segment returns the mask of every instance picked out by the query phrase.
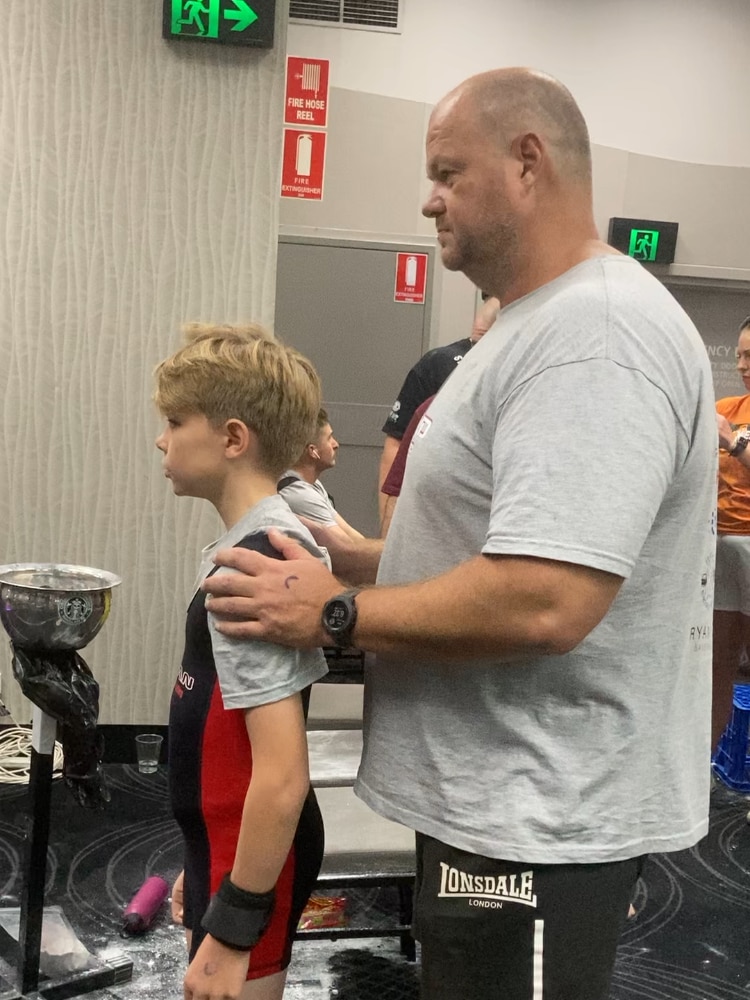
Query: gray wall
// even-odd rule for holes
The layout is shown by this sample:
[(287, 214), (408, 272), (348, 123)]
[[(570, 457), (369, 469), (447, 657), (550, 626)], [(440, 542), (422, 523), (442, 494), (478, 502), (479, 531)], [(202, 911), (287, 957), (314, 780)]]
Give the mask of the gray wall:
[[(419, 209), (427, 191), (424, 166), (424, 135), (431, 108), (427, 104), (355, 91), (332, 88), (331, 96), (325, 195), (321, 203), (282, 199), (280, 221), (283, 232), (356, 238), (401, 238), (407, 242), (433, 243), (434, 224), (422, 217)], [(721, 268), (733, 272), (727, 277), (750, 279), (750, 168), (687, 163), (593, 145), (595, 216), (600, 233), (605, 239), (610, 216), (660, 219), (680, 222), (675, 265), (670, 268), (670, 273), (718, 274)], [(448, 343), (469, 329), (475, 303), (474, 289), (462, 275), (449, 274), (438, 267), (434, 289), (432, 344)]]
[[(81, 562), (120, 573), (124, 583), (115, 593), (110, 621), (84, 655), (102, 684), (102, 722), (164, 721), (181, 647), (185, 604), (195, 572), (197, 549), (217, 534), (217, 523), (207, 504), (172, 497), (153, 444), (160, 424), (150, 402), (152, 367), (179, 344), (179, 325), (186, 320), (273, 320), (278, 207), (277, 203), (286, 29), (281, 2), (274, 51), (229, 48), (161, 40), (161, 4), (153, 0), (61, 2), (56, 0), (3, 0), (4, 28), (0, 36), (0, 190), (3, 194), (0, 224), (0, 400), (0, 560)], [(19, 719), (25, 718), (4, 646), (2, 695)]]
[(750, 289), (745, 283), (693, 281), (686, 283), (685, 279), (666, 279), (666, 285), (692, 318), (706, 345), (712, 371), (716, 398), (742, 395), (745, 390), (737, 371), (735, 355), (739, 325), (750, 313)]

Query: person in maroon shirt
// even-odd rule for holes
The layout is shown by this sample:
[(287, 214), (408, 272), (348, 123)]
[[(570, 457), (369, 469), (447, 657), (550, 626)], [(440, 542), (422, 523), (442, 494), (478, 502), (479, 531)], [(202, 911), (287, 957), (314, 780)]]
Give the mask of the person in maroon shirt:
[[(400, 493), (408, 454), (413, 437), (437, 390), (420, 403), (411, 417), (400, 441), (389, 470), (380, 488), (382, 495), (381, 538), (386, 536), (395, 509), (396, 501)], [(476, 343), (494, 323), (500, 308), (499, 300), (491, 297), (485, 300), (476, 316), (469, 341), (470, 346)]]
[[(495, 297), (486, 296), (475, 316), (470, 336), (454, 343), (433, 349), (421, 357), (409, 372), (397, 398), (382, 429), (386, 436), (379, 466), (379, 493), (383, 494), (382, 485), (399, 448), (408, 426), (416, 410), (425, 400), (434, 396), (468, 351), (494, 323), (499, 309), (499, 302)], [(378, 495), (382, 535), (382, 522), (386, 500), (386, 495)]]
[(395, 508), (397, 499), (400, 494), (408, 455), (412, 439), (434, 397), (434, 394), (424, 401), (417, 409), (413, 415), (402, 438), (397, 452), (387, 476), (381, 488), (381, 493), (386, 495), (381, 524), (381, 537), (386, 537)]

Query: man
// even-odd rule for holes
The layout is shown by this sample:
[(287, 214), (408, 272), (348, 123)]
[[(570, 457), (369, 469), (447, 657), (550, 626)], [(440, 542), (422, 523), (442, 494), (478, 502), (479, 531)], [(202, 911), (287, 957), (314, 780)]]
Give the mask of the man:
[(339, 443), (335, 438), (326, 410), (322, 408), (318, 415), (316, 440), (307, 445), (295, 465), (286, 471), (279, 481), (278, 488), (280, 494), (295, 514), (309, 524), (327, 526), (330, 530), (332, 543), (363, 539), (362, 534), (352, 527), (336, 510), (329, 495), (319, 478), (322, 473), (335, 466)]
[(386, 436), (379, 468), (379, 506), (381, 521), (381, 535), (385, 538), (386, 531), (383, 523), (387, 506), (387, 494), (383, 495), (382, 487), (399, 449), (400, 444), (417, 409), (427, 400), (435, 395), (472, 346), (477, 343), (495, 322), (499, 309), (498, 299), (486, 295), (475, 316), (470, 336), (450, 344), (430, 350), (420, 358), (408, 373), (397, 398), (382, 429)]
[[(249, 553), (222, 553), (220, 563), (248, 573), (222, 576), (209, 603), (227, 633), (310, 647), (332, 634), (379, 655), (367, 678), (365, 748), (356, 791), (374, 810), (417, 829), (418, 880), (414, 928), (422, 943), (423, 994), (426, 999), (606, 1000), (618, 938), (645, 854), (688, 848), (707, 831), (709, 775), (710, 633), (713, 576), (716, 437), (710, 369), (699, 334), (669, 293), (636, 262), (599, 241), (593, 221), (590, 148), (585, 122), (570, 93), (554, 79), (527, 69), (504, 69), (472, 77), (436, 105), (427, 130), (427, 165), (432, 187), (423, 212), (435, 220), (443, 263), (498, 297), (504, 305), (495, 327), (467, 356), (430, 406), (430, 428), (414, 440), (399, 501), (380, 559), (378, 585), (352, 596), (293, 544), (275, 535), (286, 564)], [(360, 551), (362, 564), (377, 562), (377, 542)]]

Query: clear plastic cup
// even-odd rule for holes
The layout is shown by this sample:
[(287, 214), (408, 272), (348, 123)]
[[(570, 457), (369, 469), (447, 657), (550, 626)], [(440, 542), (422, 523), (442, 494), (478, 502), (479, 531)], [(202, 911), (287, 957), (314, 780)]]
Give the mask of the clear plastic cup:
[(163, 738), (160, 734), (147, 733), (137, 735), (135, 738), (138, 767), (139, 773), (155, 773), (158, 767)]

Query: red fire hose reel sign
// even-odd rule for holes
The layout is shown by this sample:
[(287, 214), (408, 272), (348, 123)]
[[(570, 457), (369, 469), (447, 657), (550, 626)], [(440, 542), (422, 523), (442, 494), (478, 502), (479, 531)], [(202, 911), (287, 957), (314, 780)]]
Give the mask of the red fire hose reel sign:
[(290, 56), (287, 59), (287, 68), (284, 113), (284, 124), (306, 127), (319, 127), (323, 128), (327, 126), (329, 98), (329, 61)]

